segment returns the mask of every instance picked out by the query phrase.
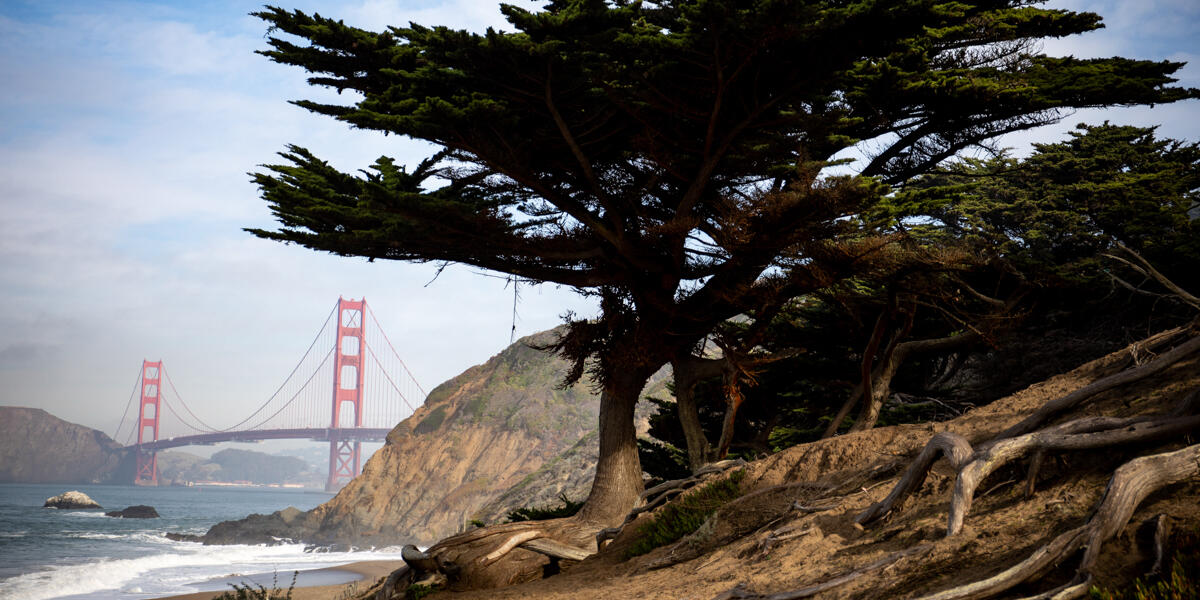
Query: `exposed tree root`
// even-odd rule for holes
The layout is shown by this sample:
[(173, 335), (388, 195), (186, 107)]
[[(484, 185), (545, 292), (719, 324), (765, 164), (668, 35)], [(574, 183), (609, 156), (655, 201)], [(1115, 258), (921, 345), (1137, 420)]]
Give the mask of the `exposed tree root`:
[[(950, 512), (948, 536), (961, 531), (962, 521), (969, 509), (977, 487), (985, 477), (999, 467), (1031, 451), (1035, 452), (1026, 492), (1031, 492), (1042, 455), (1048, 450), (1080, 450), (1162, 438), (1196, 427), (1195, 419), (1161, 419), (1151, 424), (1142, 419), (1085, 418), (1034, 432), (1051, 418), (1103, 392), (1156, 374), (1200, 349), (1200, 336), (1194, 336), (1148, 363), (1103, 378), (1065, 396), (1048, 402), (1033, 414), (975, 449), (961, 436), (950, 432), (936, 433), (912, 462), (901, 479), (885, 499), (869, 507), (855, 518), (855, 524), (864, 525), (882, 518), (894, 510), (922, 484), (930, 468), (939, 455), (944, 455), (958, 474)], [(1190, 413), (1198, 395), (1194, 391), (1172, 415)]]
[(455, 590), (492, 588), (538, 579), (557, 571), (559, 560), (579, 561), (596, 552), (590, 546), (596, 526), (575, 518), (501, 524), (472, 530), (442, 540), (424, 552), (408, 546), (401, 551), (407, 566), (407, 574), (395, 573), (390, 589), (401, 587), (433, 577)]
[(961, 469), (972, 455), (972, 448), (964, 437), (952, 432), (942, 432), (934, 435), (910, 465), (899, 482), (885, 499), (870, 506), (855, 518), (855, 524), (864, 525), (883, 517), (898, 507), (907, 497), (920, 488), (933, 464), (940, 454), (945, 456), (955, 470)]
[(969, 512), (978, 485), (993, 471), (1033, 450), (1054, 451), (1095, 449), (1130, 443), (1161, 440), (1200, 428), (1200, 416), (1181, 418), (1164, 418), (1147, 421), (1115, 420), (1104, 418), (1082, 419), (1065, 424), (1085, 429), (1090, 425), (1097, 426), (1096, 421), (1111, 421), (1117, 427), (1085, 433), (1065, 433), (1050, 429), (1001, 441), (987, 449), (975, 453), (970, 461), (960, 469), (952, 497), (947, 535), (955, 535), (961, 531), (964, 519)]
[(1073, 598), (1089, 579), (1104, 544), (1126, 525), (1137, 507), (1147, 496), (1164, 487), (1200, 475), (1200, 443), (1176, 451), (1133, 459), (1116, 470), (1095, 513), (1085, 525), (1063, 533), (1019, 563), (989, 578), (922, 597), (920, 600), (975, 600), (993, 597), (1019, 584), (1036, 579), (1080, 549), (1086, 548), (1073, 582), (1049, 596), (1043, 595), (1038, 597)]
[(809, 597), (845, 584), (862, 576), (887, 567), (905, 558), (925, 554), (933, 548), (933, 544), (922, 544), (902, 551), (890, 554), (863, 567), (817, 584), (794, 590), (765, 595), (752, 592), (740, 584), (717, 596), (712, 600), (796, 600)]
[(506, 540), (495, 550), (477, 560), (478, 564), (485, 565), (493, 563), (523, 543), (539, 538), (545, 537), (545, 533), (539, 530), (527, 530), (513, 535)]
[(1148, 573), (1151, 576), (1157, 575), (1163, 572), (1166, 555), (1166, 543), (1170, 533), (1170, 527), (1165, 514), (1159, 514), (1154, 518), (1155, 522), (1154, 544), (1155, 552), (1155, 561), (1152, 567)]
[(1047, 403), (1025, 419), (1000, 433), (994, 440), (1010, 438), (1031, 432), (1042, 426), (1052, 418), (1105, 391), (1158, 374), (1168, 367), (1200, 350), (1200, 336), (1193, 337), (1147, 363), (1103, 378), (1067, 395)]

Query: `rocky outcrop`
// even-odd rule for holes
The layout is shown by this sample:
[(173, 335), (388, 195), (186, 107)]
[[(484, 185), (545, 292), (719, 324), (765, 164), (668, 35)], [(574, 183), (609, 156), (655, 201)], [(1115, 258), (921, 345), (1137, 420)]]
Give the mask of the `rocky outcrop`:
[[(288, 540), (321, 545), (373, 547), (413, 544), (425, 546), (468, 527), (472, 521), (502, 522), (508, 513), (520, 507), (561, 505), (560, 494), (581, 501), (589, 490), (599, 447), (595, 433), (600, 399), (585, 383), (562, 389), (560, 385), (569, 367), (565, 361), (535, 347), (546, 345), (561, 332), (554, 330), (523, 338), (483, 364), (471, 368), (434, 389), (420, 408), (389, 432), (386, 444), (368, 460), (361, 475), (350, 482), (330, 501), (306, 513), (293, 509), (217, 524), (200, 540), (208, 544), (259, 543)], [(662, 394), (665, 372), (652, 379), (653, 391)], [(643, 432), (648, 415), (643, 407), (637, 414)]]
[(121, 518), (137, 518), (141, 519), (156, 518), (160, 517), (155, 508), (145, 505), (134, 505), (118, 511), (110, 511), (105, 513), (105, 516)]
[(40, 409), (20, 407), (0, 407), (0, 483), (114, 483), (132, 481), (132, 457), (117, 443), (102, 432), (59, 419)]
[[(434, 389), (421, 407), (389, 433), (386, 445), (367, 462), (362, 475), (350, 482), (332, 500), (306, 513), (259, 515), (217, 525), (204, 536), (205, 543), (259, 542), (280, 537), (319, 544), (346, 544), (375, 547), (411, 543), (424, 546), (460, 530), (482, 514), (499, 517), (527, 502), (552, 503), (562, 491), (579, 500), (586, 491), (595, 455), (598, 397), (585, 385), (559, 388), (567, 367), (565, 361), (533, 347), (553, 340), (556, 330), (521, 339), (482, 365), (475, 366)], [(509, 501), (522, 503), (506, 509), (495, 501), (513, 489), (525, 490), (508, 494)], [(532, 481), (560, 481), (535, 492)], [(566, 451), (573, 459), (561, 459)]]
[(96, 509), (103, 508), (98, 503), (82, 492), (72, 490), (46, 500), (43, 507), (47, 508), (66, 509)]

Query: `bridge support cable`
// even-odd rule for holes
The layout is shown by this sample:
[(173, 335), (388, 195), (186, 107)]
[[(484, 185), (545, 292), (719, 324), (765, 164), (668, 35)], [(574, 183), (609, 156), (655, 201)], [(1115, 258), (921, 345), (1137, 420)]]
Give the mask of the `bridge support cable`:
[(184, 422), (181, 416), (177, 415), (181, 423), (188, 427), (193, 429), (200, 433), (215, 432), (220, 430), (208, 424), (197, 416), (189, 407), (177, 390), (164, 366), (163, 374), (174, 396), (182, 407), (200, 427), (194, 426), (189, 423)]
[[(312, 382), (320, 373), (320, 367), (325, 365), (333, 354), (332, 348), (322, 361), (317, 370), (315, 369), (303, 386), (298, 390), (281, 406), (274, 412), (255, 425), (245, 428), (247, 430), (258, 430), (265, 429), (264, 425), (270, 421), (292, 405), (299, 396), (303, 392), (308, 388), (308, 384)], [(232, 431), (232, 427), (231, 429), (222, 431)]]
[[(297, 373), (310, 357), (314, 349), (323, 338), (329, 328), (330, 321), (337, 312), (337, 305), (332, 310), (303, 356), (285, 379), (268, 399), (251, 414), (239, 422), (227, 428), (217, 430), (223, 432), (238, 430), (262, 413), (279, 397), (284, 390), (294, 379)], [(328, 359), (328, 353), (306, 381), (305, 385), (311, 380)], [(249, 429), (257, 428), (272, 417), (268, 417)], [(302, 385), (300, 390), (290, 396), (289, 402), (294, 399), (299, 392), (303, 390)], [(278, 415), (278, 409), (272, 416)], [(320, 345), (325, 348), (325, 343)]]
[(118, 429), (114, 432), (113, 439), (123, 445), (127, 446), (132, 442), (134, 434), (136, 430), (136, 425), (131, 422), (130, 432), (123, 444), (120, 438), (120, 433), (123, 429), (130, 409), (133, 405), (137, 396), (139, 387), (141, 386), (142, 374), (140, 371), (139, 374), (135, 380), (128, 402), (118, 424)]
[(375, 330), (378, 331), (392, 353), (398, 363), (408, 377), (408, 380), (412, 382), (420, 392), (423, 401), (428, 394), (419, 383), (406, 364), (400, 357), (390, 340), (380, 325), (376, 316), (368, 306), (367, 310), (375, 324)]
[[(412, 414), (416, 409), (390, 375), (387, 370), (372, 350), (370, 346), (367, 346), (368, 353), (374, 361), (384, 379), (385, 379), (403, 403), (409, 410), (408, 414)], [(395, 414), (389, 416), (392, 421), (392, 425), (399, 422), (403, 417)], [(383, 401), (378, 404), (388, 404)], [(381, 398), (386, 397), (381, 394)]]

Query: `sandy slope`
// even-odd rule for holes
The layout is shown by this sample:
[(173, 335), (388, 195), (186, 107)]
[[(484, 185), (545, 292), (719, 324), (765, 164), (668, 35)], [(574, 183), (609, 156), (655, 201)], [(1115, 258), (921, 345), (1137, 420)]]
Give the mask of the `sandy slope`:
[[(766, 594), (798, 589), (848, 573), (900, 550), (930, 543), (932, 549), (814, 597), (879, 599), (912, 597), (989, 576), (1024, 558), (1058, 534), (1085, 522), (1101, 495), (1113, 469), (1132, 456), (1181, 447), (1184, 440), (1155, 446), (1053, 456), (1043, 467), (1032, 498), (1024, 498), (1025, 461), (995, 472), (981, 487), (962, 534), (945, 538), (946, 513), (953, 477), (944, 464), (936, 469), (900, 514), (862, 530), (852, 524), (855, 515), (887, 494), (907, 461), (936, 431), (956, 431), (974, 442), (989, 438), (1051, 399), (1059, 397), (1129, 365), (1130, 353), (1122, 350), (944, 423), (887, 427), (796, 447), (748, 465), (746, 496), (723, 509), (714, 531), (690, 545), (660, 549), (641, 557), (622, 561), (621, 547), (629, 541), (636, 522), (606, 551), (555, 577), (499, 590), (438, 594), (435, 598), (473, 599), (678, 598), (708, 600), (738, 584), (754, 592)], [(1097, 575), (1101, 585), (1128, 581), (1149, 569), (1149, 549), (1142, 542), (1138, 526), (1157, 513), (1166, 513), (1175, 528), (1200, 528), (1200, 481), (1190, 481), (1154, 496), (1141, 506), (1122, 535), (1107, 544)], [(1155, 378), (1106, 392), (1072, 413), (1072, 417), (1099, 414), (1119, 416), (1162, 413), (1200, 384), (1200, 357), (1194, 356)], [(830, 509), (808, 514), (791, 508), (795, 501)], [(651, 568), (672, 553), (687, 560), (666, 568)], [(790, 539), (767, 542), (773, 531), (804, 532)], [(1073, 565), (1064, 565), (1050, 580), (1072, 574)], [(1022, 596), (1054, 586), (1017, 593)]]

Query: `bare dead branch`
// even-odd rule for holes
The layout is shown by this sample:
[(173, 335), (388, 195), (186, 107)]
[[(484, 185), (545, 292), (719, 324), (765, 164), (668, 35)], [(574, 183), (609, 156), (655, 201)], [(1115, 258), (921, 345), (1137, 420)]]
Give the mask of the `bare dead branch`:
[(1173, 364), (1200, 350), (1200, 336), (1194, 336), (1171, 350), (1160, 355), (1149, 363), (1105, 377), (1067, 395), (1047, 403), (1025, 419), (1002, 432), (989, 444), (993, 444), (1000, 440), (1025, 434), (1035, 430), (1053, 417), (1105, 391), (1158, 374)]
[(1080, 581), (1086, 583), (1105, 542), (1110, 539), (1126, 525), (1138, 505), (1147, 497), (1160, 489), (1200, 475), (1200, 443), (1175, 451), (1133, 459), (1117, 469), (1110, 481), (1098, 508), (1087, 524), (1063, 533), (1019, 563), (989, 578), (928, 595), (918, 600), (980, 600), (998, 595), (1017, 585), (1037, 578), (1081, 548), (1087, 547), (1078, 569), (1076, 580), (1066, 587), (1056, 591), (1050, 598), (1074, 598)]
[(911, 494), (919, 489), (933, 463), (940, 456), (944, 454), (955, 470), (960, 469), (972, 455), (971, 445), (963, 436), (952, 432), (942, 432), (934, 435), (910, 465), (901, 479), (886, 498), (870, 506), (856, 517), (854, 521), (861, 526), (882, 518), (895, 509)]
[(493, 563), (520, 545), (524, 543), (537, 538), (544, 537), (544, 532), (537, 530), (530, 530), (517, 533), (511, 536), (492, 552), (480, 558), (478, 562), (482, 565), (487, 565)]

